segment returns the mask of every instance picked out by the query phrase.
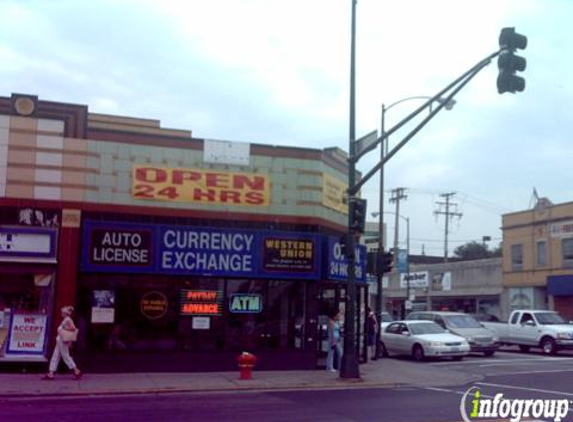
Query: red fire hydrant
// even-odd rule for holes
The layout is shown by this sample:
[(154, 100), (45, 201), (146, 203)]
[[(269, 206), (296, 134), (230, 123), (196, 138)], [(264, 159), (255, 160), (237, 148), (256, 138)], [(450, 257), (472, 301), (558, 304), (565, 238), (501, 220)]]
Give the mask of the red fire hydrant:
[(248, 380), (252, 379), (252, 369), (255, 365), (257, 361), (257, 357), (249, 352), (243, 352), (238, 356), (237, 360), (240, 372), (240, 378), (238, 379), (244, 380)]

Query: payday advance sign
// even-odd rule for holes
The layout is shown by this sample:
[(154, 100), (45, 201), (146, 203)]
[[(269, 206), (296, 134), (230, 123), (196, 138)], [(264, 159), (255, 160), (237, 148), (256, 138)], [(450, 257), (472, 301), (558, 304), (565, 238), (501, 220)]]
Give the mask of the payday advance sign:
[(318, 269), (320, 252), (318, 237), (314, 235), (287, 232), (279, 234), (249, 230), (220, 229), (203, 227), (155, 225), (142, 225), (134, 224), (86, 221), (84, 225), (82, 256), (82, 270), (87, 271), (178, 274), (185, 275), (266, 277), (272, 275), (273, 278), (316, 278), (320, 276)]

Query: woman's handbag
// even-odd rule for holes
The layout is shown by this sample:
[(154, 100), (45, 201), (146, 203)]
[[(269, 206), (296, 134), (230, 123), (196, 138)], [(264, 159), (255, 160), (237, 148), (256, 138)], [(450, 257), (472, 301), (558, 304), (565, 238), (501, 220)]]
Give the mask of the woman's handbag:
[(77, 341), (78, 332), (79, 330), (77, 329), (73, 331), (62, 328), (58, 330), (59, 335), (62, 341), (65, 342), (73, 342)]

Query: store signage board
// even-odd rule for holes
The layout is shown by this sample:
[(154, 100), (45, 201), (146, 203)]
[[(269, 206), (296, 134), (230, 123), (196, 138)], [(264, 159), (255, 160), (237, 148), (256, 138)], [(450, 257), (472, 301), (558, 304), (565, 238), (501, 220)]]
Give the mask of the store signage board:
[(222, 310), (223, 292), (214, 290), (181, 290), (180, 311), (180, 315), (193, 315), (218, 316), (222, 315)]
[(115, 290), (93, 290), (92, 295), (91, 322), (94, 324), (106, 324), (113, 323), (115, 319)]
[(256, 173), (228, 172), (213, 170), (185, 168), (173, 168), (153, 166), (148, 164), (134, 164), (132, 174), (133, 178), (132, 195), (135, 200), (178, 202), (198, 204), (229, 206), (268, 207), (271, 203), (270, 188), (270, 179), (267, 175)]
[(347, 181), (341, 181), (333, 177), (326, 173), (322, 173), (323, 180), (322, 193), (322, 203), (324, 206), (345, 214), (348, 214), (347, 192), (348, 185)]
[(202, 317), (198, 316), (192, 318), (192, 329), (197, 330), (209, 330), (210, 328), (210, 318), (208, 317)]
[(264, 231), (204, 227), (136, 224), (91, 221), (84, 221), (81, 267), (83, 271), (168, 274), (212, 276), (251, 277), (285, 279), (299, 278), (316, 280), (320, 278), (320, 262), (321, 244), (319, 235), (303, 233), (284, 232), (280, 233)]
[[(325, 263), (326, 267), (324, 271), (326, 276), (330, 280), (335, 280), (346, 281), (348, 278), (348, 262), (343, 250), (343, 248), (338, 237), (331, 236), (326, 239), (327, 259)], [(355, 277), (357, 282), (366, 282), (366, 265), (367, 251), (365, 245), (356, 245), (355, 250)]]
[(287, 271), (292, 274), (297, 272), (308, 273), (312, 273), (317, 265), (318, 251), (318, 238), (302, 238), (299, 236), (288, 237), (283, 235), (270, 235), (263, 236), (262, 243), (263, 258), (262, 259), (263, 270), (270, 273)]
[(256, 232), (250, 231), (178, 226), (159, 226), (159, 235), (157, 244), (158, 248), (158, 268), (160, 272), (185, 275), (189, 274), (212, 275), (235, 275), (244, 276), (252, 274), (256, 268)]
[(0, 261), (14, 261), (55, 263), (57, 259), (57, 240), (58, 228), (0, 227)]
[(151, 291), (146, 293), (141, 297), (140, 302), (140, 311), (142, 315), (151, 320), (155, 320), (163, 318), (166, 314), (169, 308), (169, 302), (165, 294), (161, 292), (155, 291)]
[(244, 313), (242, 314), (258, 313), (262, 312), (263, 306), (263, 299), (262, 295), (258, 294), (250, 294), (247, 293), (243, 294), (231, 294), (229, 300), (229, 311), (232, 313)]
[(422, 271), (416, 272), (404, 273), (400, 274), (400, 288), (404, 289), (409, 287), (410, 288), (425, 288), (429, 287), (429, 271)]
[(11, 319), (8, 338), (6, 348), (6, 355), (43, 355), (46, 341), (47, 317), (45, 314), (22, 313), (14, 313)]
[(237, 142), (214, 140), (204, 139), (203, 161), (206, 163), (225, 164), (248, 166), (250, 163), (250, 144), (243, 142)]

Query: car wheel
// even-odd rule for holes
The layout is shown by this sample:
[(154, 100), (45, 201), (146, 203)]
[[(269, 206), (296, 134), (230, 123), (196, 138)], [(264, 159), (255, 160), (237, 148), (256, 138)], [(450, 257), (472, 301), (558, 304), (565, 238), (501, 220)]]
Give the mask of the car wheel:
[(461, 361), (463, 358), (463, 356), (454, 356), (451, 358), (455, 361)]
[(424, 360), (425, 358), (425, 356), (424, 351), (422, 346), (418, 344), (415, 344), (412, 351), (412, 355), (414, 359), (415, 360), (419, 362)]
[(529, 352), (530, 346), (520, 345), (519, 348), (521, 352), (525, 353)]
[(557, 350), (555, 342), (552, 338), (548, 337), (546, 337), (541, 340), (541, 347), (544, 354), (552, 355), (556, 354)]
[(496, 351), (486, 351), (485, 353), (484, 351), (484, 356), (489, 357), (493, 356), (495, 352)]

